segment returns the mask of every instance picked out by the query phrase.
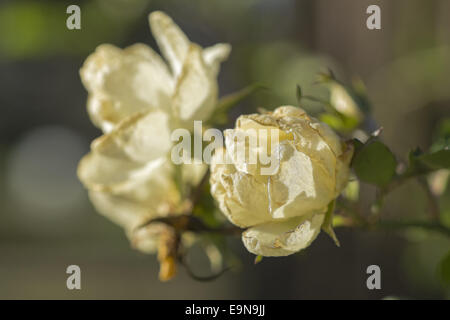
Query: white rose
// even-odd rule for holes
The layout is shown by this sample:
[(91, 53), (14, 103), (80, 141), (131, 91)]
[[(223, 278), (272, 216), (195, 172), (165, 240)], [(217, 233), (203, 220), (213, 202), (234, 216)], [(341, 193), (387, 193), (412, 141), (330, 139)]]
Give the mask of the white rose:
[(172, 20), (162, 12), (153, 12), (149, 17), (151, 29), (167, 63), (147, 45), (137, 44), (122, 50), (111, 45), (101, 45), (86, 60), (80, 72), (83, 83), (88, 91), (88, 111), (94, 124), (101, 128), (105, 134), (94, 140), (91, 146), (91, 152), (81, 160), (78, 169), (78, 176), (89, 192), (89, 197), (97, 210), (124, 228), (134, 247), (145, 252), (155, 252), (158, 246), (158, 236), (164, 228), (159, 225), (149, 225), (143, 229), (136, 229), (151, 219), (184, 213), (186, 203), (181, 189), (196, 185), (207, 168), (203, 165), (182, 165), (181, 179), (176, 184), (175, 175), (179, 173), (170, 160), (171, 141), (170, 136), (173, 129), (182, 126), (190, 129), (194, 120), (205, 120), (210, 116), (217, 102), (217, 76), (220, 64), (228, 55), (231, 47), (227, 44), (220, 44), (204, 49), (191, 42)]
[[(212, 160), (211, 169), (211, 191), (222, 211), (233, 224), (243, 228), (249, 228), (242, 234), (242, 239), (247, 249), (254, 254), (266, 256), (285, 256), (296, 252), (308, 246), (319, 234), (329, 203), (337, 197), (347, 182), (352, 152), (328, 126), (307, 115), (302, 109), (289, 106), (278, 107), (273, 113), (245, 115), (238, 118), (235, 129), (225, 131), (226, 152), (216, 152)], [(228, 137), (255, 132), (258, 136), (270, 130), (278, 131), (279, 141), (266, 140), (275, 154), (273, 158), (276, 162), (276, 170), (267, 176), (261, 173), (262, 163), (251, 164), (235, 153), (237, 141)], [(260, 154), (265, 147), (259, 144), (255, 147), (251, 144), (247, 154)]]
[(111, 132), (96, 139), (91, 145), (91, 152), (80, 161), (78, 169), (78, 176), (88, 190), (90, 199), (98, 211), (124, 228), (129, 236), (140, 225), (152, 218), (175, 213), (180, 210), (179, 208), (181, 201), (180, 194), (173, 179), (174, 169), (167, 157), (167, 153), (171, 146), (167, 115), (159, 111), (146, 114), (137, 114), (124, 121)]
[(191, 129), (193, 120), (206, 120), (212, 113), (217, 101), (217, 77), (220, 63), (228, 57), (231, 47), (227, 44), (219, 44), (203, 49), (195, 43), (190, 42), (188, 38), (170, 18), (162, 12), (156, 11), (149, 15), (150, 27), (164, 57), (169, 65), (151, 48), (143, 44), (135, 44), (125, 49), (121, 49), (109, 44), (100, 45), (93, 54), (88, 57), (80, 71), (82, 81), (89, 93), (88, 110), (93, 123), (99, 127), (105, 132), (109, 132), (124, 119), (137, 112), (143, 112), (151, 110), (161, 110), (171, 115), (173, 125), (186, 127)]

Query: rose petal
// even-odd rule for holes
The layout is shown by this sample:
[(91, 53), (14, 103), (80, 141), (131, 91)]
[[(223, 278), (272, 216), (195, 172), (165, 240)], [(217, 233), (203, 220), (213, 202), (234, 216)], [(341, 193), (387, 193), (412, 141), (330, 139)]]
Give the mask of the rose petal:
[(170, 98), (174, 89), (174, 82), (166, 65), (157, 53), (147, 46), (142, 44), (136, 44), (123, 50), (111, 45), (100, 45), (93, 54), (88, 57), (80, 71), (81, 77), (84, 85), (90, 94), (91, 100), (88, 106), (89, 113), (94, 123), (106, 132), (110, 131), (111, 127), (132, 114), (140, 111), (161, 108), (170, 113)]
[(127, 230), (132, 230), (144, 223), (154, 215), (148, 207), (142, 203), (130, 200), (122, 196), (113, 195), (111, 193), (95, 191), (89, 191), (89, 198), (97, 211), (118, 225)]
[(327, 124), (320, 122), (314, 118), (310, 118), (312, 119), (311, 124), (310, 124), (313, 129), (317, 130), (318, 133), (323, 140), (327, 143), (328, 147), (332, 150), (336, 157), (339, 157), (342, 153), (342, 144), (341, 139), (337, 135)]
[(276, 127), (271, 125), (264, 125), (245, 116), (240, 116), (236, 122), (236, 129), (228, 129), (224, 131), (225, 141), (227, 152), (232, 160), (238, 171), (254, 175), (271, 175), (277, 173), (279, 166), (279, 150), (278, 146), (280, 142), (288, 139), (292, 139), (292, 135), (287, 134), (283, 131)]
[(228, 44), (220, 43), (213, 46), (205, 48), (203, 51), (203, 58), (206, 64), (210, 69), (210, 71), (213, 76), (217, 76), (220, 68), (220, 64), (227, 59), (231, 51), (231, 46)]
[(211, 160), (211, 174), (210, 181), (212, 194), (218, 203), (221, 210), (233, 224), (242, 227), (246, 227), (273, 220), (269, 213), (269, 203), (267, 193), (268, 192), (266, 184), (262, 181), (256, 180), (250, 175), (237, 171), (232, 164), (226, 164), (226, 160), (223, 158), (223, 154), (218, 150), (213, 156)]
[(182, 164), (182, 174), (183, 182), (189, 185), (194, 186), (198, 185), (201, 181), (208, 169), (208, 166), (204, 163), (200, 164), (196, 164), (192, 163), (193, 164)]
[(158, 245), (159, 235), (168, 227), (164, 224), (155, 222), (143, 227), (148, 221), (157, 217), (156, 213), (146, 204), (130, 200), (124, 197), (115, 195), (109, 193), (90, 191), (89, 197), (96, 210), (101, 214), (116, 224), (122, 227), (130, 240), (132, 247), (145, 253), (155, 253)]
[(184, 127), (193, 128), (193, 120), (205, 120), (209, 118), (217, 102), (218, 91), (216, 78), (211, 75), (203, 60), (201, 47), (191, 44), (179, 79), (177, 85), (173, 99), (174, 109)]
[(160, 235), (166, 232), (170, 232), (170, 227), (163, 223), (154, 222), (142, 228), (136, 229), (128, 234), (132, 247), (140, 251), (145, 253), (150, 254), (156, 253), (159, 243)]
[(312, 158), (303, 152), (297, 150), (293, 144), (289, 143), (284, 145), (281, 151), (282, 157), (279, 172), (269, 180), (272, 182), (271, 188), (272, 216), (276, 219), (280, 219), (304, 215), (320, 209), (326, 207), (335, 195), (335, 179), (334, 172), (330, 177), (330, 173), (317, 158)]
[(158, 191), (158, 182), (162, 190), (168, 183), (172, 171), (170, 164), (166, 163), (166, 159), (162, 158), (155, 160), (144, 165), (138, 163), (106, 156), (96, 152), (92, 152), (82, 158), (78, 167), (78, 176), (81, 181), (88, 189), (96, 191), (110, 192), (116, 194), (135, 194), (134, 198), (145, 200), (146, 195), (151, 195), (153, 192)]
[(297, 252), (309, 246), (315, 239), (319, 233), (324, 219), (324, 214), (315, 213), (307, 216), (292, 218), (288, 220), (280, 222), (271, 222), (253, 227), (245, 231), (242, 235), (242, 240), (247, 250), (256, 255), (269, 256), (286, 256)]
[(92, 149), (99, 153), (117, 158), (122, 158), (142, 163), (165, 157), (170, 150), (172, 145), (170, 137), (171, 133), (169, 126), (169, 117), (166, 112), (158, 111), (153, 111), (146, 113), (138, 113), (122, 122), (111, 132), (95, 140), (92, 144)]
[(168, 61), (173, 73), (174, 77), (177, 78), (181, 72), (185, 60), (189, 50), (190, 42), (186, 35), (183, 32), (174, 22), (171, 18), (161, 11), (154, 11), (149, 16), (149, 22), (151, 30), (163, 55)]

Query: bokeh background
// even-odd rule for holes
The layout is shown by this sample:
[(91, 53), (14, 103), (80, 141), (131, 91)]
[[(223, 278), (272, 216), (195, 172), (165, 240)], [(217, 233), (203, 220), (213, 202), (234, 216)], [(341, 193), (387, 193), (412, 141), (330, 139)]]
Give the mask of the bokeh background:
[[(139, 41), (157, 48), (148, 28), (147, 13), (157, 9), (166, 11), (194, 41), (204, 46), (228, 41), (233, 47), (232, 56), (223, 66), (219, 79), (222, 96), (256, 82), (263, 82), (269, 89), (255, 94), (240, 105), (232, 114), (253, 112), (257, 106), (271, 109), (282, 104), (296, 104), (295, 85), (299, 83), (308, 95), (327, 95), (326, 89), (313, 85), (316, 73), (329, 66), (344, 82), (357, 75), (366, 83), (377, 121), (384, 127), (383, 139), (402, 160), (414, 146), (429, 148), (438, 122), (450, 115), (450, 1), (446, 0), (339, 0), (189, 0), (132, 0), (48, 1), (14, 0), (0, 3), (0, 298), (119, 299), (314, 299), (449, 298), (449, 293), (436, 276), (439, 264), (450, 248), (449, 239), (440, 235), (413, 230), (399, 233), (373, 232), (344, 229), (337, 230), (342, 245), (340, 249), (323, 233), (304, 253), (285, 258), (267, 259), (255, 266), (251, 255), (242, 246), (239, 239), (229, 239), (230, 244), (241, 262), (239, 271), (227, 273), (213, 282), (203, 283), (192, 280), (182, 269), (174, 282), (160, 283), (157, 279), (158, 266), (155, 258), (132, 250), (122, 230), (95, 212), (76, 176), (77, 161), (89, 150), (89, 142), (101, 133), (89, 121), (85, 106), (87, 95), (81, 84), (78, 71), (87, 55), (103, 42), (124, 47)], [(385, 213), (390, 218), (406, 217), (425, 218), (426, 200), (418, 185), (411, 181), (388, 197)], [(66, 267), (71, 264), (80, 265), (82, 272), (82, 291), (66, 289)], [(380, 265), (382, 273), (382, 289), (370, 291), (366, 287), (366, 267), (372, 264)], [(366, 9), (371, 3), (381, 6), (382, 29), (371, 31), (366, 28)], [(68, 30), (66, 9), (71, 3), (81, 6), (81, 30)], [(449, 192), (441, 201), (444, 220), (450, 221)], [(367, 203), (373, 196), (373, 190), (363, 186), (363, 197)]]

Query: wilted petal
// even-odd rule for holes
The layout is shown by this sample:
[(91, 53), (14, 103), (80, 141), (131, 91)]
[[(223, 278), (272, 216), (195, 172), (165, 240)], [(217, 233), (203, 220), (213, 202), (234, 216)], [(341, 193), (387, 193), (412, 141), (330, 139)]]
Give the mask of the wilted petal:
[[(263, 196), (269, 199), (269, 213), (275, 219), (283, 219), (303, 215), (327, 206), (335, 194), (336, 155), (322, 136), (328, 133), (325, 128), (323, 132), (311, 126), (312, 121), (302, 109), (291, 107), (280, 107), (272, 114), (240, 116), (236, 122), (236, 129), (224, 131), (228, 156), (233, 160), (233, 164), (237, 172), (251, 175), (250, 179), (256, 180), (266, 185)], [(265, 154), (270, 154), (270, 169), (266, 164), (263, 168), (260, 161)], [(335, 137), (325, 137), (330, 140)], [(256, 164), (251, 162), (257, 160)]]
[(299, 133), (295, 138), (300, 138), (299, 142), (301, 146), (310, 149), (314, 151), (323, 149), (323, 143), (324, 141), (337, 157), (342, 153), (342, 142), (336, 134), (327, 124), (323, 123), (312, 117), (308, 116), (304, 110), (300, 108), (289, 106), (283, 106), (276, 109), (273, 113), (273, 117), (280, 119), (282, 119), (280, 126), (283, 127), (292, 132), (298, 131)]
[(170, 227), (163, 223), (155, 222), (140, 228), (136, 228), (132, 231), (128, 233), (132, 247), (142, 252), (151, 254), (156, 252), (158, 248), (160, 235), (166, 232), (170, 232)]
[(175, 111), (179, 118), (185, 127), (189, 128), (193, 127), (193, 120), (207, 120), (212, 113), (217, 102), (217, 93), (218, 95), (217, 80), (210, 73), (202, 57), (202, 51), (199, 46), (192, 44), (190, 48), (179, 79), (178, 78), (177, 86), (173, 100)]
[(105, 133), (107, 133), (113, 130), (115, 126), (115, 124), (119, 121), (116, 114), (112, 101), (107, 98), (94, 95), (95, 94), (89, 94), (87, 102), (87, 107), (88, 113), (93, 124), (99, 128)]
[(129, 161), (125, 159), (115, 158), (103, 155), (95, 152), (91, 152), (82, 158), (78, 166), (78, 176), (82, 183), (90, 190), (108, 192), (117, 192), (126, 189), (128, 184), (133, 184), (132, 177), (142, 177), (141, 170), (143, 171), (146, 169), (141, 164)]
[(208, 169), (208, 165), (204, 163), (199, 164), (195, 164), (191, 163), (193, 164), (182, 164), (182, 174), (183, 182), (189, 185), (194, 186), (198, 185), (199, 184), (206, 173)]
[(272, 218), (269, 213), (268, 189), (264, 181), (260, 181), (256, 180), (250, 175), (237, 171), (233, 164), (226, 164), (221, 152), (216, 151), (211, 162), (211, 174), (210, 181), (212, 194), (218, 203), (221, 210), (233, 224), (242, 227), (247, 227), (259, 223), (263, 223), (271, 220)]
[(213, 76), (217, 76), (220, 68), (220, 64), (227, 59), (231, 51), (231, 46), (228, 44), (220, 43), (213, 46), (205, 48), (203, 51), (203, 58), (206, 64), (210, 69), (210, 71)]
[(166, 112), (170, 112), (170, 98), (174, 89), (174, 82), (166, 65), (157, 53), (147, 46), (142, 44), (135, 44), (123, 50), (111, 45), (100, 45), (93, 54), (88, 57), (80, 71), (81, 78), (91, 97), (91, 102), (88, 109), (94, 123), (107, 132), (109, 128), (129, 116), (140, 111), (159, 108), (166, 108)]
[(130, 200), (122, 196), (113, 195), (111, 193), (95, 191), (89, 191), (89, 198), (97, 211), (118, 225), (130, 231), (139, 226), (152, 217), (151, 209), (142, 203)]
[(148, 163), (144, 165), (139, 163), (102, 155), (96, 152), (92, 152), (82, 158), (78, 167), (78, 175), (81, 181), (87, 188), (91, 190), (109, 192), (117, 194), (123, 192), (132, 191), (132, 189), (144, 184), (150, 179), (154, 179), (160, 176), (164, 172), (157, 172), (164, 167), (165, 159), (161, 158)]
[(273, 116), (277, 118), (285, 118), (283, 119), (291, 118), (287, 121), (297, 120), (300, 119), (309, 121), (311, 119), (305, 111), (301, 108), (290, 106), (281, 106), (277, 108), (273, 111)]
[(160, 234), (165, 231), (168, 226), (162, 223), (155, 222), (144, 226), (151, 220), (159, 216), (155, 212), (153, 207), (144, 202), (133, 201), (119, 195), (114, 195), (110, 193), (90, 191), (89, 197), (96, 210), (101, 214), (116, 224), (124, 228), (126, 234), (130, 240), (132, 247), (145, 253), (152, 253), (156, 252), (157, 247)]
[(339, 157), (342, 153), (342, 142), (339, 137), (336, 134), (327, 124), (320, 122), (313, 118), (312, 119), (311, 124), (310, 124), (313, 129), (316, 130), (320, 137), (322, 139), (327, 143), (328, 147), (332, 150), (336, 157)]
[(269, 123), (259, 122), (247, 116), (240, 116), (236, 122), (236, 129), (228, 129), (224, 131), (225, 141), (227, 148), (227, 152), (232, 160), (237, 170), (243, 172), (251, 174), (255, 176), (262, 174), (261, 168), (264, 168), (264, 175), (274, 174), (278, 171), (279, 163), (279, 157), (280, 143), (284, 141), (293, 139), (293, 135), (285, 132), (277, 127)]
[[(251, 227), (243, 235), (243, 242), (249, 251), (258, 255), (271, 256), (282, 256), (294, 253), (308, 246), (315, 238), (320, 231), (329, 203), (335, 199), (347, 182), (352, 152), (329, 127), (308, 116), (302, 109), (283, 105), (272, 112), (240, 116), (236, 122), (236, 128), (225, 132), (226, 151), (215, 153), (211, 166), (211, 192), (223, 212), (231, 222), (241, 227)], [(246, 164), (247, 156), (236, 154), (240, 146), (244, 146), (248, 155), (256, 153), (259, 157), (267, 150), (271, 150), (271, 161), (276, 161), (276, 171), (272, 173), (263, 173), (263, 166)], [(240, 134), (249, 136), (248, 142), (258, 136), (258, 143), (256, 147), (241, 138), (241, 142), (233, 140)], [(278, 140), (270, 135), (261, 135), (265, 130), (278, 132)]]
[(296, 149), (291, 143), (284, 145), (281, 152), (282, 156), (279, 172), (271, 178), (271, 186), (272, 216), (277, 219), (304, 215), (321, 209), (327, 206), (331, 199), (335, 196), (335, 182), (334, 171), (331, 176), (329, 170), (316, 158), (312, 158), (305, 153)]
[(169, 117), (166, 112), (158, 111), (152, 111), (147, 113), (138, 113), (122, 122), (111, 132), (95, 140), (92, 144), (92, 149), (101, 154), (117, 158), (123, 158), (142, 163), (154, 160), (165, 156), (170, 151), (172, 144), (170, 137)]
[[(256, 128), (255, 123), (262, 127), (273, 130), (278, 129), (280, 143), (291, 141), (297, 150), (302, 152), (311, 158), (318, 160), (329, 173), (330, 176), (334, 176), (336, 161), (336, 154), (341, 154), (340, 140), (335, 133), (325, 125), (317, 122), (314, 118), (311, 118), (300, 108), (288, 106), (283, 106), (276, 109), (273, 113), (263, 114), (253, 114), (239, 117), (236, 123), (236, 128), (248, 130), (250, 128)], [(270, 144), (274, 145), (276, 141)]]
[(181, 73), (183, 64), (188, 53), (190, 42), (186, 35), (183, 32), (174, 22), (171, 18), (161, 11), (154, 11), (149, 16), (149, 21), (151, 30), (164, 57), (166, 58), (170, 65), (175, 78)]
[(253, 227), (245, 231), (242, 235), (243, 242), (248, 251), (256, 255), (269, 256), (286, 256), (297, 252), (309, 246), (315, 239), (319, 233), (324, 219), (324, 214), (320, 213), (316, 213), (307, 216), (292, 218), (288, 220), (280, 222), (271, 222)]

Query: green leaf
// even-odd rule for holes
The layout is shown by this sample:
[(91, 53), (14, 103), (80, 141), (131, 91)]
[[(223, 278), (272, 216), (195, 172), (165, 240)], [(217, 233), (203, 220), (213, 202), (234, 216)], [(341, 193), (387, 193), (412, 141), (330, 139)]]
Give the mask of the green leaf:
[(395, 175), (396, 171), (397, 162), (393, 154), (386, 145), (379, 141), (375, 140), (363, 146), (358, 153), (354, 156), (352, 165), (358, 178), (362, 181), (382, 187), (386, 186), (392, 179)]
[(409, 177), (431, 173), (431, 172), (442, 169), (450, 169), (450, 119), (444, 118), (437, 127), (434, 137), (435, 141), (430, 148), (429, 152), (424, 153), (418, 148), (417, 148), (409, 153), (409, 165), (404, 175)]
[(354, 150), (354, 156), (356, 156), (364, 146), (364, 143), (359, 140), (355, 138), (350, 142), (353, 144)]
[(259, 255), (255, 257), (254, 264), (257, 264), (261, 262), (263, 258), (263, 256)]
[(332, 238), (336, 245), (336, 246), (340, 247), (340, 243), (333, 229), (333, 217), (335, 205), (335, 200), (334, 200), (328, 205), (328, 209), (325, 215), (324, 221), (321, 228), (325, 232)]
[(413, 176), (427, 174), (434, 171), (442, 169), (450, 169), (450, 149), (443, 149), (435, 152), (427, 153), (422, 153), (419, 148), (414, 150), (409, 153), (409, 165), (405, 173), (406, 176)]
[(433, 138), (433, 143), (430, 148), (430, 152), (436, 152), (442, 150), (449, 150), (450, 148), (450, 118), (448, 117), (449, 118), (444, 118), (440, 120), (434, 131)]
[(327, 70), (318, 73), (317, 78), (317, 83), (327, 83), (332, 81), (336, 81), (336, 78), (332, 70), (331, 69), (327, 69)]
[(430, 149), (431, 152), (436, 152), (442, 150), (449, 150), (450, 148), (450, 137), (444, 137), (437, 139), (433, 144)]
[(425, 154), (419, 157), (419, 160), (424, 164), (431, 169), (435, 170), (442, 169), (449, 169), (450, 167), (450, 150), (441, 150), (436, 152)]

